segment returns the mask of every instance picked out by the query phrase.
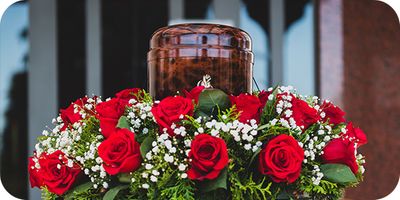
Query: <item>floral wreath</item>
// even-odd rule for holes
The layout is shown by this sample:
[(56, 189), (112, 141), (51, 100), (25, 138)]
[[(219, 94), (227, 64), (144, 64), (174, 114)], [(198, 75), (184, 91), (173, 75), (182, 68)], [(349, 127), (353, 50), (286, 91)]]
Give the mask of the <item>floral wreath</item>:
[(356, 185), (362, 180), (364, 157), (357, 153), (357, 149), (368, 141), (361, 129), (355, 127), (344, 118), (345, 113), (338, 107), (326, 100), (298, 95), (292, 87), (279, 86), (251, 94), (243, 93), (237, 96), (229, 95), (220, 90), (211, 88), (209, 77), (206, 77), (196, 88), (156, 101), (144, 90), (136, 88), (123, 90), (110, 99), (103, 101), (97, 96), (81, 98), (72, 103), (68, 108), (60, 110), (60, 115), (53, 121), (54, 129), (44, 130), (38, 140), (33, 157), (29, 157), (28, 169), (31, 186), (40, 188), (44, 199), (215, 199), (291, 199), (296, 198), (337, 199), (342, 196), (344, 188)]

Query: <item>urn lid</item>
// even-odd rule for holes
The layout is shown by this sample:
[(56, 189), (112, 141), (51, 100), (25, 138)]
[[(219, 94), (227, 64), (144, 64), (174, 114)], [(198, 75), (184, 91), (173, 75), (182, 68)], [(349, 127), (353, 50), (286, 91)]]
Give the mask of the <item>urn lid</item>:
[[(172, 57), (193, 56), (194, 51), (197, 52), (195, 56), (222, 57), (228, 57), (234, 54), (246, 59), (252, 59), (252, 54), (251, 50), (252, 48), (251, 39), (248, 33), (238, 28), (217, 24), (193, 23), (187, 24), (179, 24), (161, 28), (154, 32), (150, 41), (150, 45), (149, 60), (156, 58)], [(204, 55), (205, 51), (208, 54)]]

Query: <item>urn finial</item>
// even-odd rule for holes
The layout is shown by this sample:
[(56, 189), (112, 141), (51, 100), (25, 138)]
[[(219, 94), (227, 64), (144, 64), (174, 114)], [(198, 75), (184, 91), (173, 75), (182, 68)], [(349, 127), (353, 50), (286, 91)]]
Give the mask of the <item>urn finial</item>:
[(211, 76), (208, 74), (207, 74), (203, 76), (202, 80), (200, 80), (197, 84), (197, 86), (204, 86), (206, 88), (213, 88), (213, 86), (211, 84)]

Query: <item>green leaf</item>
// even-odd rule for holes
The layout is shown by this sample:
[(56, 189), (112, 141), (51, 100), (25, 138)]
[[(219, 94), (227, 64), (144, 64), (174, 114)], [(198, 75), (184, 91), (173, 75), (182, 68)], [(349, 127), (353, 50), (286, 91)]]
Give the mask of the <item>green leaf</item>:
[(141, 143), (139, 144), (143, 143), (144, 139), (148, 137), (148, 135), (150, 135), (150, 132), (154, 130), (149, 130), (149, 134), (142, 134), (144, 133), (139, 132), (135, 132), (135, 140), (139, 143)]
[(320, 166), (321, 171), (324, 175), (323, 179), (325, 179), (334, 183), (345, 184), (354, 183), (352, 182), (357, 182), (357, 179), (351, 170), (347, 165), (339, 164), (324, 164)]
[(92, 188), (93, 184), (93, 182), (88, 182), (77, 186), (71, 190), (67, 193), (66, 194), (64, 197), (65, 200), (68, 200), (73, 199), (75, 193), (82, 193), (87, 191)]
[(227, 172), (228, 172), (227, 167), (222, 170), (217, 178), (212, 180), (205, 180), (197, 182), (198, 188), (200, 192), (205, 193), (213, 191), (219, 189), (227, 189), (227, 181), (228, 177)]
[(147, 153), (152, 149), (152, 143), (155, 139), (151, 136), (147, 136), (143, 141), (141, 144), (140, 149), (141, 155), (143, 159)]
[(48, 137), (48, 136), (41, 135), (37, 137), (37, 141), (40, 141), (38, 142), (46, 140)]
[(210, 117), (210, 115), (198, 109), (197, 109), (195, 113), (195, 117), (208, 117), (206, 118)]
[(212, 115), (216, 116), (218, 113), (218, 109), (220, 110), (224, 110), (228, 109), (231, 105), (231, 103), (228, 95), (221, 90), (217, 89), (205, 89), (200, 93), (199, 98), (199, 102), (198, 107), (196, 113), (195, 112), (196, 117), (201, 116), (212, 116)]
[(119, 185), (115, 187), (110, 189), (107, 193), (106, 192), (103, 198), (103, 200), (113, 200), (121, 190), (123, 190), (129, 187), (129, 185)]
[(260, 126), (257, 128), (257, 131), (264, 130), (262, 129), (270, 128), (268, 127), (272, 125), (269, 124), (265, 124)]
[(260, 148), (255, 152), (254, 153), (251, 158), (249, 163), (248, 164), (248, 168), (250, 168), (250, 167), (257, 158), (258, 160), (258, 156), (261, 151), (261, 148)]
[(276, 199), (279, 200), (285, 200), (292, 199), (293, 197), (293, 195), (289, 193), (288, 192), (285, 188), (284, 190), (280, 191)]
[(129, 129), (130, 127), (129, 121), (127, 117), (125, 116), (121, 116), (118, 121), (117, 127), (120, 128), (125, 128)]
[(119, 182), (124, 183), (130, 183), (132, 178), (132, 176), (128, 173), (120, 173), (119, 175), (118, 173), (118, 178)]

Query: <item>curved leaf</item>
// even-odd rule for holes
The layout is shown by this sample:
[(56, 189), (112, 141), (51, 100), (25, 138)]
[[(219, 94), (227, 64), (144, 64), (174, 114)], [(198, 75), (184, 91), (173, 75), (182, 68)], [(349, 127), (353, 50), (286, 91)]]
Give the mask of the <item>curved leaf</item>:
[(71, 190), (69, 191), (68, 192), (64, 197), (65, 200), (68, 200), (73, 199), (75, 193), (81, 193), (86, 191), (92, 188), (93, 184), (93, 182), (88, 182), (77, 186)]
[(118, 121), (117, 127), (120, 128), (125, 128), (129, 129), (130, 127), (128, 119), (126, 116), (121, 116)]
[(149, 136), (147, 136), (143, 141), (140, 146), (140, 150), (142, 158), (144, 158), (148, 151), (149, 152), (152, 148), (152, 143), (155, 139), (153, 137)]
[(219, 189), (223, 189), (227, 190), (227, 181), (228, 177), (227, 172), (228, 172), (227, 167), (222, 170), (217, 178), (212, 180), (206, 180), (197, 182), (198, 188), (200, 192), (205, 193), (213, 191)]
[(323, 178), (334, 183), (345, 184), (354, 183), (352, 182), (357, 182), (357, 178), (356, 177), (351, 170), (347, 165), (339, 164), (324, 164), (320, 166), (321, 171), (324, 175), (324, 177)]
[(197, 117), (200, 116), (208, 116), (217, 115), (218, 113), (218, 109), (223, 110), (224, 110), (228, 109), (231, 105), (231, 103), (228, 95), (221, 90), (217, 89), (205, 89), (200, 93), (199, 98), (199, 102), (197, 110), (195, 114)]
[(103, 200), (112, 200), (117, 196), (120, 191), (125, 189), (129, 187), (129, 185), (119, 185), (115, 187), (110, 189), (110, 190), (106, 192), (103, 198)]
[(249, 163), (248, 164), (248, 168), (250, 168), (250, 167), (253, 163), (253, 161), (254, 163), (257, 158), (258, 160), (258, 156), (262, 149), (260, 147), (258, 150), (254, 152), (251, 158)]
[(131, 173), (121, 173), (117, 175), (118, 179), (119, 182), (124, 183), (130, 183), (132, 178), (133, 177), (129, 174)]

